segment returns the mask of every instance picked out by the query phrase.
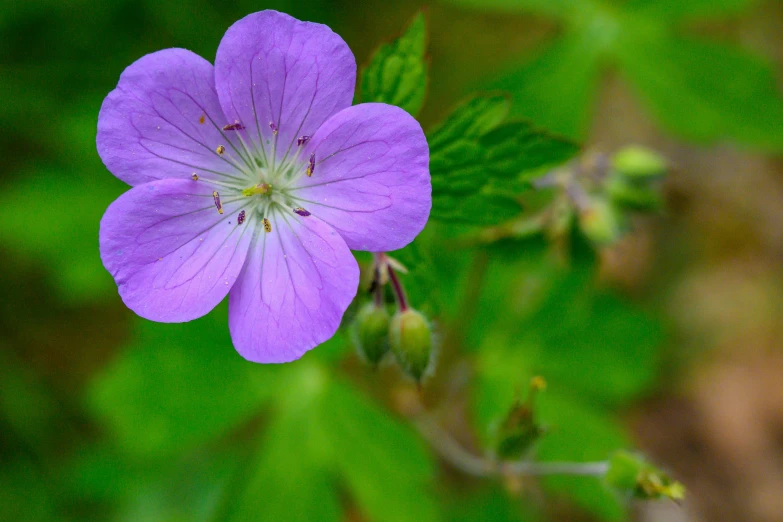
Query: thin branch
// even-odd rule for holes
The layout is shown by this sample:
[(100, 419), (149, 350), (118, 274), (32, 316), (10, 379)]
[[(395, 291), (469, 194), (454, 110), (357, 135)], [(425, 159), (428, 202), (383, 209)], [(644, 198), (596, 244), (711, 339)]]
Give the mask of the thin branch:
[(413, 420), (415, 426), (441, 457), (457, 469), (467, 474), (479, 477), (484, 477), (518, 475), (535, 476), (552, 475), (571, 475), (601, 477), (608, 471), (608, 461), (590, 462), (542, 462), (520, 461), (499, 461), (482, 458), (472, 454), (465, 449), (433, 420), (427, 417), (421, 416)]

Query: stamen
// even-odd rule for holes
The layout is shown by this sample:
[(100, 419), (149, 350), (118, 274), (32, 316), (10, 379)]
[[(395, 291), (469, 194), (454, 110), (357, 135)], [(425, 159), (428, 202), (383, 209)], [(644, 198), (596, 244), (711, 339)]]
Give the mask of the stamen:
[(225, 153), (225, 146), (221, 145), (219, 145), (216, 149), (217, 154), (222, 155)]
[(204, 124), (205, 122), (205, 113), (202, 113), (202, 114), (199, 119), (199, 124)]
[(297, 207), (293, 209), (295, 213), (303, 217), (306, 217), (311, 215), (311, 213), (305, 209), (301, 207)]
[(242, 196), (250, 196), (258, 194), (266, 194), (270, 192), (272, 188), (272, 185), (267, 183), (261, 183), (249, 188), (247, 188), (242, 190)]
[(265, 231), (268, 233), (272, 231), (272, 227), (270, 222), (267, 218), (263, 218), (263, 220), (262, 220)]
[(246, 128), (237, 120), (235, 120), (234, 123), (223, 126), (222, 129), (224, 131), (230, 131), (243, 130)]
[(306, 170), (306, 176), (311, 177), (314, 171), (315, 165), (315, 153), (311, 153), (309, 160), (309, 164)]
[(305, 145), (311, 138), (311, 136), (303, 135), (304, 136), (300, 136), (297, 140), (297, 145), (300, 147)]
[(237, 223), (238, 225), (242, 225), (243, 224), (245, 220), (246, 214), (245, 210), (241, 210), (237, 218)]
[(219, 214), (223, 214), (224, 212), (221, 202), (219, 194), (217, 191), (213, 191), (213, 197), (214, 203), (217, 209)]
[(273, 133), (273, 135), (277, 135), (278, 133), (278, 129), (277, 125), (273, 122), (269, 121), (269, 126)]
[(191, 176), (192, 180), (197, 181), (199, 180), (199, 176), (194, 171)]

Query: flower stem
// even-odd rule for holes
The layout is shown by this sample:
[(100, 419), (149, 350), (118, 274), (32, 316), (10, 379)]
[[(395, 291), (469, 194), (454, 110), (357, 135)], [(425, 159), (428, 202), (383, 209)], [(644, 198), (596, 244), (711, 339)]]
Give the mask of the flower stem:
[(484, 477), (518, 475), (532, 476), (555, 475), (567, 475), (600, 477), (606, 474), (609, 465), (607, 461), (589, 462), (543, 462), (521, 461), (499, 461), (476, 456), (466, 450), (433, 420), (427, 417), (422, 416), (412, 421), (416, 427), (443, 459), (450, 463), (453, 467), (467, 474), (479, 477)]
[(387, 265), (387, 269), (390, 281), (392, 285), (393, 290), (398, 302), (401, 312), (405, 312), (408, 308), (405, 293), (403, 288), (396, 273), (392, 267)]

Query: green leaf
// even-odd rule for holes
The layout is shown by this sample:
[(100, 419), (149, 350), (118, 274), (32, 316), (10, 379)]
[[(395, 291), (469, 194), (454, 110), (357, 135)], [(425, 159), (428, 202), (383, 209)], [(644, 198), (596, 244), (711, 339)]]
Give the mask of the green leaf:
[(335, 381), (328, 391), (321, 413), (339, 474), (346, 482), (357, 503), (368, 519), (378, 522), (402, 522), (435, 521), (440, 518), (430, 490), (434, 473), (428, 452), (416, 435), (365, 398), (347, 383)]
[[(346, 382), (333, 378), (327, 369), (312, 363), (302, 364), (300, 360), (281, 382), (275, 417), (266, 431), (258, 462), (252, 464), (253, 476), (235, 514), (237, 520), (342, 520), (337, 499), (338, 486), (346, 489), (359, 508), (369, 519), (380, 522), (437, 521), (440, 516), (430, 492), (433, 476), (433, 465), (427, 452), (415, 435)], [(288, 392), (293, 389), (298, 391), (295, 396)]]
[(739, 49), (723, 45), (671, 37), (660, 37), (655, 32), (629, 31), (625, 33), (617, 52), (624, 73), (664, 126), (674, 133), (698, 142), (708, 142), (727, 138), (773, 150), (783, 150), (783, 102), (771, 66), (763, 60)]
[(18, 180), (3, 187), (5, 202), (0, 208), (0, 220), (4, 226), (0, 228), (0, 241), (19, 255), (48, 268), (58, 295), (63, 301), (75, 303), (105, 298), (116, 294), (116, 288), (109, 273), (102, 266), (98, 250), (98, 230), (101, 217), (108, 206), (127, 186), (106, 172), (97, 176), (43, 167), (23, 172)]
[(433, 190), (433, 202), (432, 217), (446, 221), (460, 221), (475, 225), (496, 224), (518, 215), (521, 209), (516, 200), (520, 185), (524, 191), (528, 186), (517, 183), (540, 172), (543, 168), (564, 162), (577, 152), (578, 147), (570, 141), (550, 135), (526, 122), (510, 122), (502, 123), (509, 106), (508, 101), (500, 95), (486, 95), (476, 97), (458, 107), (438, 126), (428, 133), (430, 148), (430, 168)]
[(380, 102), (399, 106), (415, 117), (420, 112), (426, 95), (428, 82), (428, 64), (425, 57), (427, 34), (427, 24), (425, 15), (420, 12), (411, 22), (405, 32), (394, 42), (382, 45), (373, 56), (369, 64), (362, 73), (360, 92), (362, 102)]
[(554, 42), (542, 53), (491, 83), (489, 87), (509, 91), (514, 101), (512, 116), (528, 118), (547, 129), (571, 138), (582, 139), (586, 135), (600, 76), (600, 50), (596, 43), (606, 37), (591, 31), (583, 30), (578, 32), (568, 33)]
[[(585, 462), (606, 460), (616, 449), (630, 447), (631, 442), (622, 429), (609, 414), (576, 400), (572, 395), (563, 395), (551, 388), (541, 396), (539, 413), (541, 421), (549, 426), (550, 432), (541, 439), (538, 449), (538, 458), (542, 461), (562, 461)], [(543, 483), (550, 492), (566, 494), (584, 509), (607, 521), (616, 521), (625, 520), (627, 516), (626, 511), (615, 494), (605, 486), (601, 477), (553, 476), (544, 478)]]
[(226, 322), (226, 306), (220, 306), (206, 317), (184, 324), (160, 324), (140, 320), (136, 322), (137, 338), (92, 384), (87, 397), (89, 407), (111, 430), (124, 452), (140, 455), (161, 455), (182, 452), (222, 434), (257, 412), (274, 391), (275, 367), (249, 364), (236, 353), (231, 343)]
[(643, 16), (660, 19), (676, 20), (682, 18), (707, 17), (724, 17), (728, 15), (740, 13), (757, 2), (756, 0), (629, 0), (626, 5), (627, 10)]
[(488, 11), (507, 13), (537, 13), (552, 16), (563, 16), (568, 14), (584, 0), (447, 0), (450, 4)]
[(296, 406), (279, 408), (271, 423), (267, 426), (257, 461), (251, 462), (248, 468), (250, 474), (246, 484), (238, 483), (245, 489), (233, 511), (232, 520), (243, 520), (307, 522), (317, 520), (326, 522), (342, 520), (341, 510), (323, 452), (318, 450), (327, 446), (326, 434), (320, 420), (318, 410), (324, 403), (324, 391), (319, 385), (305, 393), (306, 398), (300, 398)]

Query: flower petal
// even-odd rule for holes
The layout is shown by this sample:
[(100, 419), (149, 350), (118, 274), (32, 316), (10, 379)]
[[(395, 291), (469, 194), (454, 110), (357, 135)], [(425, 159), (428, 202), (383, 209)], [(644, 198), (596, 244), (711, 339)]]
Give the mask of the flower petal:
[(406, 112), (398, 107), (377, 103), (365, 103), (345, 109), (328, 120), (316, 133), (303, 152), (307, 155), (314, 153), (316, 165), (312, 177), (303, 177), (298, 180), (298, 187), (290, 191), (306, 209), (332, 226), (341, 234), (351, 249), (379, 252), (399, 249), (410, 243), (425, 226), (431, 207), (431, 181), (429, 171), (429, 152), (426, 139), (418, 122)]
[[(215, 76), (218, 95), (225, 114), (231, 119), (237, 119), (265, 143), (269, 140), (266, 153), (271, 157), (273, 147), (279, 159), (295, 149), (297, 137), (305, 135), (310, 136), (331, 116), (352, 103), (356, 74), (356, 62), (347, 44), (327, 26), (315, 23), (303, 22), (279, 12), (268, 10), (249, 15), (233, 24), (225, 34), (218, 47), (215, 63)], [(278, 134), (273, 134), (270, 123), (274, 124)]]
[(178, 180), (161, 180), (134, 187), (112, 203), (102, 218), (100, 230), (100, 250), (103, 263), (118, 284), (120, 295), (127, 306), (142, 317), (159, 322), (184, 322), (200, 317), (216, 306), (230, 290), (243, 266), (254, 228), (252, 213), (244, 225), (237, 224), (237, 216), (247, 198), (222, 198), (223, 214), (219, 214), (213, 199), (212, 188), (201, 182)]
[(302, 217), (277, 211), (272, 216), (272, 232), (259, 235), (251, 250), (246, 264), (229, 297), (229, 325), (235, 348), (245, 358), (253, 362), (273, 363), (288, 362), (299, 358), (308, 350), (332, 337), (339, 326), (342, 316), (356, 294), (359, 277), (358, 265), (340, 235), (326, 224), (314, 217)]
[[(104, 100), (98, 119), (97, 149), (107, 168), (120, 179), (133, 186), (155, 180), (169, 178), (187, 179), (194, 173), (215, 179), (242, 176), (236, 167), (250, 160), (239, 155), (241, 147), (236, 138), (222, 131), (222, 126), (228, 123), (219, 104), (215, 90), (213, 65), (192, 52), (181, 49), (167, 49), (144, 56), (125, 69), (116, 88)], [(226, 150), (222, 155), (216, 151), (222, 144)]]

